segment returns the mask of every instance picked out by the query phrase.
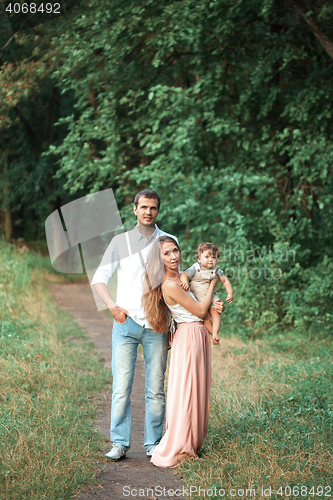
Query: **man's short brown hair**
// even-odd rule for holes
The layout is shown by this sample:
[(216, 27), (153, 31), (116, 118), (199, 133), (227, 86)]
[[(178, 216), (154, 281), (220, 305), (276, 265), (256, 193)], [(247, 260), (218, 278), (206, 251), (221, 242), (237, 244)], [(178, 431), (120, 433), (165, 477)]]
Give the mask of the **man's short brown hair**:
[(160, 209), (160, 203), (161, 201), (159, 196), (155, 191), (151, 190), (143, 190), (139, 192), (135, 195), (134, 204), (137, 209), (139, 200), (140, 197), (144, 197), (150, 199), (156, 199), (158, 205), (158, 209)]
[(198, 260), (200, 256), (200, 255), (207, 250), (210, 250), (217, 259), (219, 256), (219, 248), (213, 244), (209, 242), (205, 242), (207, 243), (201, 243), (198, 247), (196, 252), (196, 256)]

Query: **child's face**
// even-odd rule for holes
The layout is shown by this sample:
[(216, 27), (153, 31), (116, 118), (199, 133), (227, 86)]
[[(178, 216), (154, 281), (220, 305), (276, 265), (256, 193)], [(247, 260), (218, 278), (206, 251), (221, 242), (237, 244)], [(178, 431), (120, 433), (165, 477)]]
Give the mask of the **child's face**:
[(211, 269), (216, 266), (217, 260), (217, 258), (215, 254), (213, 254), (211, 250), (205, 250), (205, 251), (201, 253), (198, 260), (202, 268), (207, 269)]

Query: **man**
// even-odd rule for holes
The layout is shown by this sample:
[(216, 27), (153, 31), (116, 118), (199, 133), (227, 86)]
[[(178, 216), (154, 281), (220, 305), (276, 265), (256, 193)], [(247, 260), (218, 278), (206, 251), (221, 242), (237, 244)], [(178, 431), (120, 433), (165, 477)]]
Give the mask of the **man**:
[[(111, 433), (112, 449), (105, 455), (108, 459), (116, 461), (125, 455), (130, 446), (131, 434), (131, 408), (130, 397), (132, 386), (138, 345), (142, 344), (144, 353), (145, 367), (145, 414), (144, 447), (149, 458), (162, 437), (165, 409), (164, 376), (166, 366), (168, 337), (166, 333), (162, 335), (152, 331), (147, 324), (141, 304), (143, 267), (151, 244), (158, 236), (168, 235), (179, 241), (175, 237), (160, 230), (155, 222), (160, 210), (160, 198), (156, 192), (149, 190), (142, 190), (135, 196), (133, 209), (137, 219), (137, 226), (132, 230), (114, 237), (105, 253), (103, 260), (96, 272), (91, 283), (114, 317), (112, 337), (112, 359), (113, 389), (111, 413)], [(111, 299), (106, 283), (117, 268), (117, 299), (116, 303)]]

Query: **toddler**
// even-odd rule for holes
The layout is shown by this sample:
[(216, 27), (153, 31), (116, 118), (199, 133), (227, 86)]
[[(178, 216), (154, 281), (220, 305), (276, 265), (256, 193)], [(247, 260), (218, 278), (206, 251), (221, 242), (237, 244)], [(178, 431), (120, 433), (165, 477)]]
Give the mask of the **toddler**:
[[(199, 244), (196, 254), (198, 262), (193, 265), (180, 275), (180, 279), (185, 290), (191, 289), (192, 293), (198, 301), (202, 301), (205, 296), (211, 280), (218, 276), (220, 281), (228, 294), (226, 300), (230, 305), (233, 301), (233, 290), (230, 282), (218, 265), (216, 265), (219, 254), (219, 249), (213, 244), (208, 242)], [(204, 322), (206, 327), (212, 335), (213, 340), (213, 344), (217, 345), (220, 340), (218, 334), (221, 322), (221, 316), (211, 305), (209, 311), (212, 318), (212, 326), (208, 316)], [(212, 302), (219, 299), (215, 288), (213, 293)], [(189, 279), (191, 280), (189, 285)]]

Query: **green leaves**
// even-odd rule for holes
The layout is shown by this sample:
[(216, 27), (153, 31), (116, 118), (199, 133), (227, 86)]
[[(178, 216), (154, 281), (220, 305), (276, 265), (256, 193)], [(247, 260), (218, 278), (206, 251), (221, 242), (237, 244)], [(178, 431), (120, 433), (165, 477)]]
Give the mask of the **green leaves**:
[[(67, 136), (52, 143), (52, 158), (59, 158), (56, 179), (66, 178), (65, 189), (73, 195), (113, 187), (122, 206), (125, 225), (135, 221), (127, 205), (139, 189), (149, 187), (158, 191), (162, 198), (162, 210), (158, 220), (162, 228), (178, 235), (184, 249), (191, 251), (203, 240), (211, 240), (220, 245), (231, 245), (234, 250), (288, 248), (297, 254), (297, 262), (280, 267), (283, 277), (270, 284), (263, 278), (257, 282), (251, 278), (245, 284), (237, 278), (234, 283), (242, 295), (237, 319), (249, 325), (249, 316), (242, 304), (251, 303), (253, 294), (258, 293), (260, 297), (251, 307), (252, 334), (265, 311), (259, 331), (264, 332), (270, 318), (271, 328), (284, 317), (296, 321), (285, 290), (302, 297), (300, 275), (304, 270), (318, 266), (326, 253), (331, 263), (333, 226), (332, 207), (332, 68), (323, 49), (289, 4), (270, 0), (232, 2), (217, 0), (206, 5), (190, 0), (166, 2), (145, 2), (144, 6), (117, 0), (98, 2), (94, 0), (86, 2), (84, 13), (77, 11), (61, 36), (55, 37), (46, 56), (61, 96), (72, 96), (76, 104), (59, 117), (58, 123)], [(330, 10), (319, 2), (313, 16), (320, 16), (323, 29), (331, 37)], [(315, 317), (326, 318), (326, 313), (313, 297)], [(273, 303), (276, 294), (282, 302), (278, 307)], [(274, 271), (273, 263), (267, 262), (269, 273)]]

